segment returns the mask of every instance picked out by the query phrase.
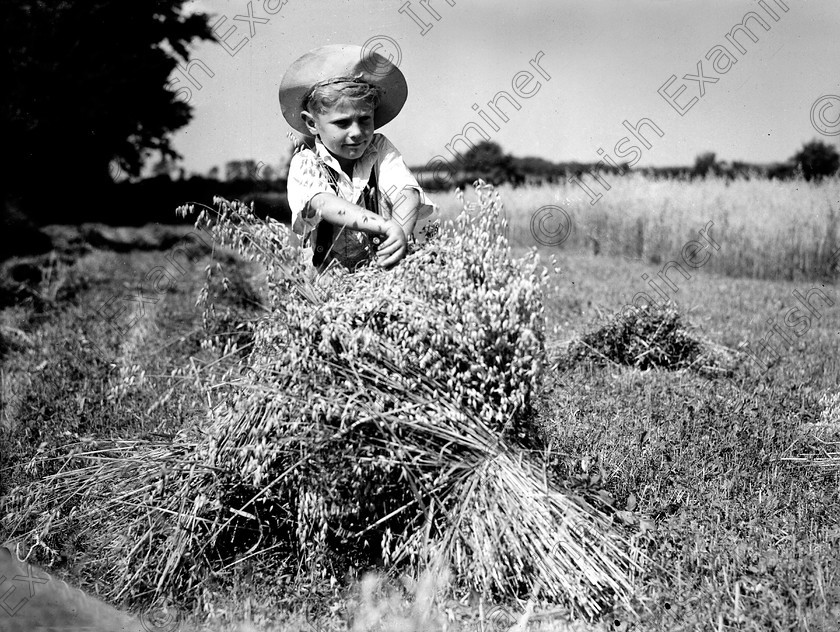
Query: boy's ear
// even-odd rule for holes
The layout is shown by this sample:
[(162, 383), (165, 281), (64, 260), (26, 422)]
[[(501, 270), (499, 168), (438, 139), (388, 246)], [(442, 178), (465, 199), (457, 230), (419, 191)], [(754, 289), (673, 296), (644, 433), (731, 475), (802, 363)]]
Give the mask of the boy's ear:
[(305, 110), (303, 110), (300, 115), (310, 133), (314, 136), (318, 135), (317, 134), (317, 130), (315, 124), (315, 120), (311, 113)]

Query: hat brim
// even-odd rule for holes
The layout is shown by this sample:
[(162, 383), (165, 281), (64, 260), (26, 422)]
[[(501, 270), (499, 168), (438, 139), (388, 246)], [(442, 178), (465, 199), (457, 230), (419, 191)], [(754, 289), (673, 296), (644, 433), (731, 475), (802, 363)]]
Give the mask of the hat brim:
[(377, 53), (367, 51), (360, 46), (352, 45), (327, 45), (310, 51), (298, 59), (288, 68), (281, 81), (279, 92), (279, 98), (283, 116), (292, 128), (304, 135), (312, 136), (302, 117), (303, 101), (310, 89), (317, 83), (340, 77), (352, 77), (379, 87), (381, 91), (380, 102), (374, 113), (374, 126), (378, 129), (394, 119), (400, 112), (407, 98), (408, 90), (405, 77), (396, 65)]

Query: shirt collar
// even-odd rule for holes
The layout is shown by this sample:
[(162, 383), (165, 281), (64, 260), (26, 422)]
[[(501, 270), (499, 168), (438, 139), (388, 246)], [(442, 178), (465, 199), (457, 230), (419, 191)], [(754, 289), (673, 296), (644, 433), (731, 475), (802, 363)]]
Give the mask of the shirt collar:
[[(349, 180), (362, 179), (366, 182), (370, 176), (370, 172), (372, 167), (375, 162), (378, 151), (375, 146), (376, 133), (363, 154), (354, 162), (353, 177)], [(324, 163), (330, 167), (342, 177), (347, 177), (336, 158), (329, 152), (320, 140), (315, 138), (315, 150), (318, 156), (323, 159)]]

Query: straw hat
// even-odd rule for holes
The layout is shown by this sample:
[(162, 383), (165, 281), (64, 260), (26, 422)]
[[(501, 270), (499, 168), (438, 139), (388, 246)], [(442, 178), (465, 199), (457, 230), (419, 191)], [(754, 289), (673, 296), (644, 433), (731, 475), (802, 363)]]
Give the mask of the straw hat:
[(315, 84), (339, 77), (350, 77), (378, 86), (381, 91), (381, 101), (374, 113), (374, 125), (377, 129), (394, 119), (400, 111), (406, 100), (408, 91), (406, 80), (400, 69), (381, 55), (355, 45), (328, 45), (314, 49), (298, 59), (288, 68), (281, 81), (279, 92), (279, 98), (283, 115), (289, 124), (297, 131), (307, 136), (312, 136), (301, 117), (304, 106), (303, 100)]

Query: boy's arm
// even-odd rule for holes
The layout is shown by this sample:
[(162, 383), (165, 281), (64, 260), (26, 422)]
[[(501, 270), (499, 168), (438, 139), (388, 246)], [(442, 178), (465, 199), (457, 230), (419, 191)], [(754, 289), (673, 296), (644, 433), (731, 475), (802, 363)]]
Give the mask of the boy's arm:
[(405, 187), (402, 190), (392, 210), (392, 217), (402, 228), (406, 236), (412, 235), (418, 218), (418, 210), (421, 203), (421, 199), (419, 191), (412, 187)]
[(343, 199), (332, 193), (321, 192), (312, 197), (309, 203), (310, 210), (320, 214), (321, 219), (337, 226), (343, 226), (371, 234), (380, 234), (385, 235), (385, 239), (377, 251), (379, 266), (388, 267), (398, 262), (405, 256), (407, 249), (407, 240), (402, 226), (396, 220), (388, 220), (381, 216)]
[(412, 235), (416, 224), (418, 220), (433, 213), (434, 205), (429, 202), (414, 176), (407, 167), (400, 153), (386, 137), (380, 134), (376, 137), (377, 148), (380, 152), (378, 180), (380, 188), (392, 202), (392, 216), (403, 228), (408, 236)]

